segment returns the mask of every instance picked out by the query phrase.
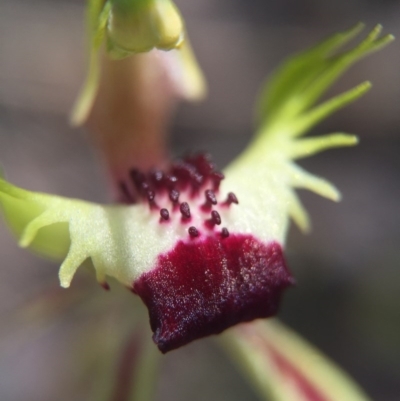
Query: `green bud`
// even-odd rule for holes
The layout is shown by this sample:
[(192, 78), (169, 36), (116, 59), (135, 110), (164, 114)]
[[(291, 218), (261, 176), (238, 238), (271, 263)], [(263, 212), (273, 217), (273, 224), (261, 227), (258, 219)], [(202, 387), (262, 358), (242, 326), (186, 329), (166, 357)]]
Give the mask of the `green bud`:
[(109, 12), (106, 30), (108, 50), (112, 57), (121, 58), (134, 53), (146, 52), (154, 48), (165, 50), (170, 50), (180, 46), (184, 38), (184, 23), (177, 8), (173, 2), (169, 0), (113, 0), (109, 2)]

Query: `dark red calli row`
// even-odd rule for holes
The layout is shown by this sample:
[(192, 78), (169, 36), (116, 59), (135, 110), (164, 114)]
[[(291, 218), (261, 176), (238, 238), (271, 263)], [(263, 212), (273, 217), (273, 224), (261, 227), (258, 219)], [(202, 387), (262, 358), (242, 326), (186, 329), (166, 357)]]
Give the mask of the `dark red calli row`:
[[(137, 169), (130, 170), (128, 182), (120, 182), (121, 197), (124, 203), (133, 204), (143, 201), (147, 202), (152, 210), (159, 210), (160, 216), (160, 222), (168, 222), (171, 217), (170, 211), (166, 208), (158, 205), (156, 200), (157, 196), (167, 193), (172, 206), (172, 210), (179, 210), (181, 215), (181, 222), (186, 223), (190, 222), (191, 212), (188, 202), (179, 202), (179, 198), (182, 191), (188, 191), (191, 198), (199, 196), (204, 189), (204, 203), (201, 207), (202, 212), (210, 212), (210, 217), (204, 221), (206, 228), (212, 229), (217, 225), (221, 225), (221, 217), (218, 211), (211, 209), (218, 204), (216, 192), (218, 192), (220, 184), (224, 177), (223, 173), (219, 172), (208, 154), (200, 153), (198, 154), (190, 155), (180, 160), (175, 161), (167, 171), (155, 170), (145, 173)], [(222, 205), (226, 206), (239, 203), (235, 194), (231, 191)], [(189, 226), (188, 233), (192, 239), (201, 235), (197, 227)], [(223, 239), (229, 236), (228, 228), (222, 228), (220, 235)], [(212, 187), (206, 189), (207, 185)]]

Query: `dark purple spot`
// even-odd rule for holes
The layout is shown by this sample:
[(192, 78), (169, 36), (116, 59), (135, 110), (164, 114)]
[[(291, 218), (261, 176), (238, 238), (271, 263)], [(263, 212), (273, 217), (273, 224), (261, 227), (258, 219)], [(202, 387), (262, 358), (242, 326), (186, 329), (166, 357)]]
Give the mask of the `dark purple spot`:
[(148, 201), (149, 205), (151, 209), (157, 209), (158, 207), (155, 201), (155, 192), (153, 190), (149, 189), (146, 192), (146, 197)]
[(173, 174), (177, 177), (180, 182), (185, 184), (189, 182), (190, 181), (192, 176), (196, 173), (196, 168), (191, 165), (180, 160), (175, 162), (172, 165), (172, 170)]
[(221, 224), (221, 218), (218, 212), (214, 210), (214, 211), (211, 212), (211, 220), (214, 224), (219, 225)]
[(212, 190), (206, 190), (205, 192), (206, 200), (213, 205), (215, 205), (217, 204), (217, 200), (215, 194)]
[(107, 282), (103, 282), (99, 284), (101, 285), (101, 286), (104, 290), (108, 291), (110, 290), (110, 286), (109, 285)]
[(207, 176), (211, 174), (214, 170), (216, 165), (212, 162), (210, 154), (204, 153), (206, 154), (199, 154), (194, 157), (192, 162), (196, 167), (201, 174)]
[(217, 204), (217, 201), (215, 193), (211, 190), (206, 190), (205, 192), (205, 196), (206, 200), (202, 207), (203, 210), (210, 210), (212, 206)]
[(167, 188), (172, 189), (174, 188), (178, 181), (177, 177), (176, 177), (173, 175), (167, 175), (165, 178), (165, 183), (167, 187)]
[(223, 229), (222, 227), (221, 233), (221, 237), (223, 238), (225, 238), (229, 237), (230, 234), (229, 233), (228, 229), (224, 227)]
[(199, 236), (199, 232), (196, 227), (192, 226), (188, 228), (188, 230), (190, 237), (195, 238)]
[(198, 188), (202, 185), (203, 181), (204, 180), (202, 175), (198, 173), (196, 173), (192, 175), (191, 179), (191, 183), (194, 188)]
[(169, 213), (167, 209), (163, 208), (160, 211), (160, 215), (162, 219), (162, 220), (166, 221), (169, 220)]
[(146, 192), (146, 196), (148, 201), (151, 202), (153, 202), (155, 198), (155, 192), (153, 190), (149, 189)]
[(233, 203), (235, 204), (239, 204), (238, 198), (236, 196), (233, 192), (229, 192), (227, 196), (227, 199), (225, 203), (229, 205)]
[(187, 202), (184, 202), (180, 204), (180, 211), (182, 215), (183, 218), (187, 219), (191, 217), (190, 208)]
[(200, 174), (207, 177), (208, 176), (214, 171), (215, 167), (214, 163), (211, 161), (211, 157), (209, 154), (205, 153), (197, 153), (199, 154), (190, 155), (184, 158), (185, 162), (192, 165), (197, 169)]
[(134, 289), (148, 307), (151, 327), (154, 333), (153, 339), (163, 353), (180, 347), (194, 340), (213, 334), (217, 334), (238, 323), (276, 315), (283, 290), (295, 282), (285, 264), (281, 246), (274, 242), (266, 244), (250, 235), (232, 235), (224, 239), (213, 235), (195, 242), (178, 242), (170, 252), (159, 256), (156, 267), (151, 271), (142, 275), (134, 284)]
[(150, 190), (150, 186), (148, 182), (144, 181), (145, 182), (142, 182), (140, 186), (140, 190), (144, 193), (146, 193)]
[(210, 229), (213, 229), (215, 225), (220, 225), (221, 223), (221, 219), (220, 215), (217, 211), (213, 210), (211, 213), (211, 218), (206, 220), (204, 224), (206, 224), (204, 225)]
[(172, 172), (178, 179), (179, 188), (183, 189), (189, 186), (196, 192), (203, 182), (204, 178), (202, 174), (195, 168), (197, 167), (185, 161), (179, 160), (172, 164)]
[(162, 171), (158, 170), (153, 170), (150, 174), (151, 180), (152, 182), (156, 188), (161, 188), (163, 185), (164, 178), (164, 174)]
[(177, 203), (179, 199), (180, 194), (179, 191), (173, 189), (169, 192), (169, 196), (170, 200), (174, 203)]

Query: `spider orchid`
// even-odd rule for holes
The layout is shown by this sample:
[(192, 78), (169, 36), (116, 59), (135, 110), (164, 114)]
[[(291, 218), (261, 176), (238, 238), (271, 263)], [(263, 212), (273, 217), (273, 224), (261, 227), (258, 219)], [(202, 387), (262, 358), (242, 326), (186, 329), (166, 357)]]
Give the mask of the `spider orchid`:
[(163, 354), (197, 339), (228, 330), (218, 338), (265, 397), (270, 396), (279, 401), (348, 401), (367, 400), (366, 396), (341, 372), (293, 333), (275, 320), (247, 322), (276, 315), (283, 291), (295, 282), (284, 260), (284, 245), (290, 218), (304, 231), (309, 230), (309, 218), (295, 192), (295, 188), (305, 188), (334, 201), (341, 199), (338, 190), (329, 182), (305, 171), (296, 164), (295, 160), (329, 148), (354, 145), (358, 142), (355, 136), (339, 132), (319, 137), (301, 138), (308, 130), (334, 112), (362, 96), (371, 88), (370, 82), (365, 82), (344, 93), (318, 104), (320, 98), (337, 78), (358, 59), (385, 46), (394, 38), (390, 35), (380, 37), (381, 26), (377, 26), (361, 43), (349, 50), (340, 52), (341, 48), (359, 33), (363, 26), (359, 24), (351, 30), (334, 35), (318, 45), (286, 61), (265, 86), (258, 103), (258, 129), (253, 141), (241, 155), (220, 173), (207, 155), (194, 153), (163, 166), (142, 170), (133, 167), (117, 184), (125, 204), (103, 205), (27, 191), (11, 184), (4, 179), (0, 180), (0, 200), (6, 222), (19, 240), (20, 245), (48, 257), (63, 260), (59, 272), (61, 287), (69, 287), (78, 267), (85, 263), (94, 268), (98, 282), (108, 289), (107, 279), (114, 278), (139, 296), (148, 310), (154, 341)]

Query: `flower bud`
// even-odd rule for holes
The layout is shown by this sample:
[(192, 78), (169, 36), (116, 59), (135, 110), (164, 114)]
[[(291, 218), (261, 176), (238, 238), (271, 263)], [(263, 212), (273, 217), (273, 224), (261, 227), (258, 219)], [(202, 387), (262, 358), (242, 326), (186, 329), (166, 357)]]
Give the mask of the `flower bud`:
[(108, 50), (112, 57), (121, 58), (130, 54), (135, 53), (145, 52), (155, 48), (163, 50), (170, 50), (180, 46), (184, 38), (184, 23), (177, 8), (173, 2), (168, 0), (114, 0), (111, 5), (107, 27)]

